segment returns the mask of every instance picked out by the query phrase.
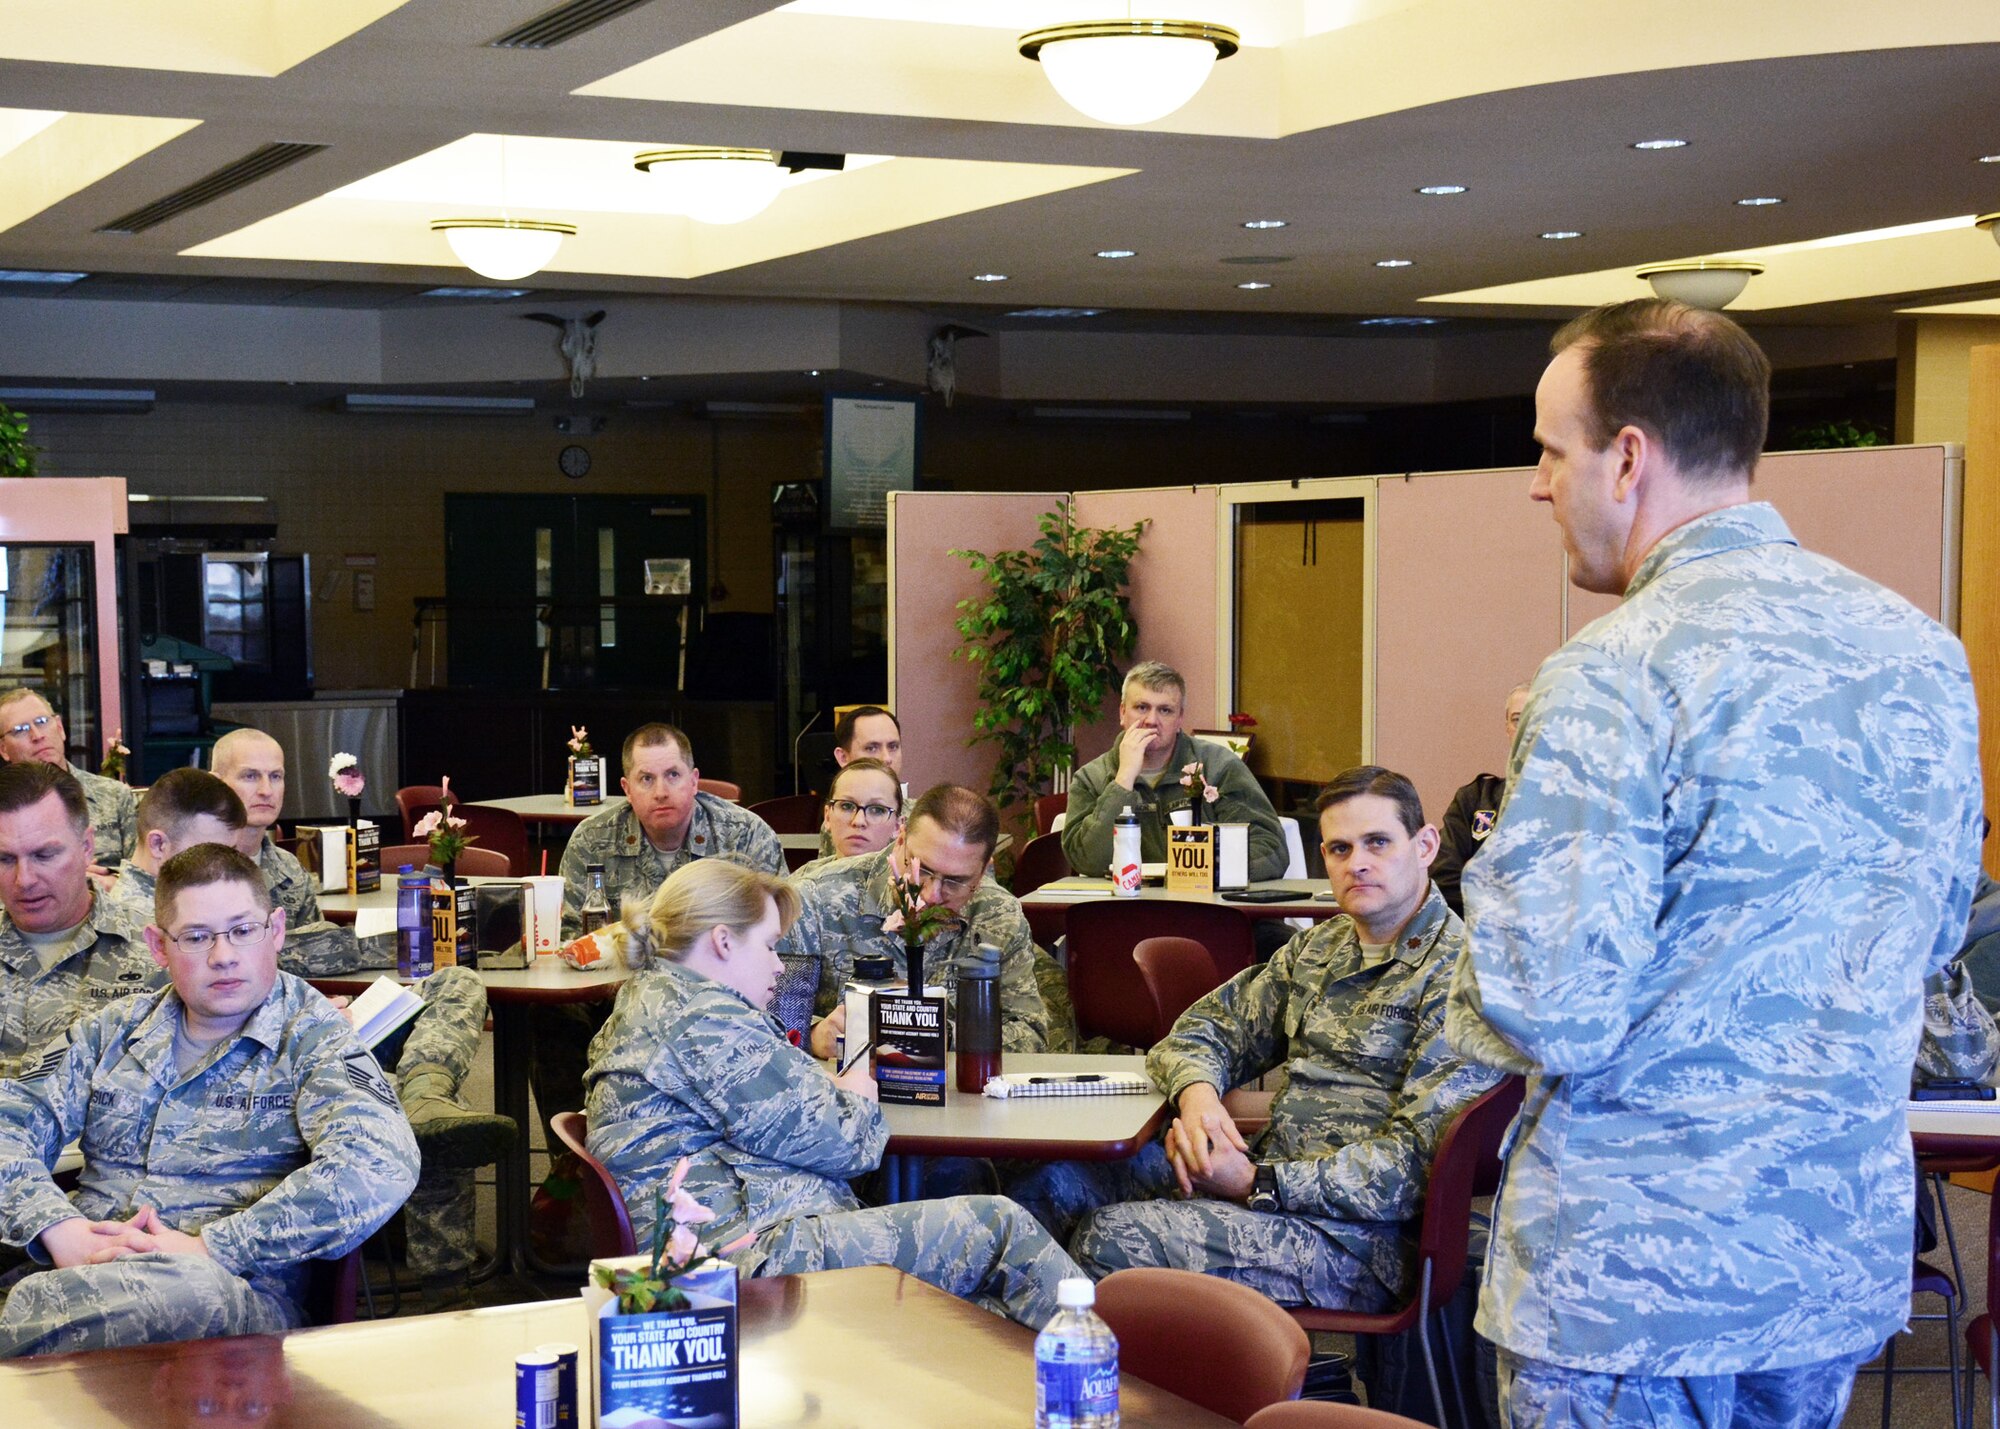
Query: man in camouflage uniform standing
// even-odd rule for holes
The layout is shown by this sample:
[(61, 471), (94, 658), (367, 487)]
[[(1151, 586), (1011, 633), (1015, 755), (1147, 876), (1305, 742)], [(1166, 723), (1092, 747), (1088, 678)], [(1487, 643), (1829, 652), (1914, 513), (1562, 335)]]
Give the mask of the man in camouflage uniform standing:
[[(283, 931), (256, 867), (232, 848), (202, 844), (163, 869), (150, 949), (172, 977), (171, 989), (120, 1000), (50, 1045), (25, 1078), (0, 1082), (0, 1240), (53, 1267), (13, 1279), (0, 1310), (0, 1355), (36, 1354), (223, 1335), (276, 1332), (299, 1325), (307, 1261), (347, 1254), (389, 1218), (415, 1181), (417, 1156), (411, 1133), (379, 1068), (325, 999), (276, 967)], [(80, 1140), (84, 1161), (73, 1200), (57, 1189), (48, 1170), (69, 1141)]]
[[(1148, 1073), (1179, 1109), (1165, 1139), (1126, 1164), (1055, 1164), (1028, 1175), (1011, 1193), (1067, 1241), (1079, 1264), (1096, 1278), (1129, 1266), (1162, 1266), (1206, 1272), (1244, 1283), (1283, 1303), (1378, 1311), (1410, 1291), (1417, 1217), (1438, 1140), (1455, 1115), (1500, 1078), (1452, 1055), (1441, 1035), (1447, 989), (1463, 929), (1428, 878), (1438, 841), (1407, 778), (1375, 765), (1341, 773), (1321, 794), (1318, 805), (1326, 867), (1344, 914), (1294, 937), (1266, 963), (1246, 970), (1190, 1007), (1148, 1057)], [(1247, 1144), (1220, 1100), (1227, 1090), (1282, 1066), (1289, 1074), (1257, 1142)]]
[(1530, 495), (1552, 505), (1577, 586), (1625, 598), (1551, 657), (1536, 676), (1510, 760), (1510, 790), (1494, 831), (1464, 877), (1469, 941), (1453, 983), (1447, 1033), (1461, 1053), (1528, 1077), (1482, 1289), (1478, 1328), (1498, 1346), (1502, 1415), (1514, 1426), (1663, 1424), (1829, 1426), (1841, 1421), (1856, 1365), (1904, 1325), (1910, 1298), (1912, 1163), (1903, 1107), (1924, 1019), (1924, 981), (1959, 949), (1977, 868), (1981, 818), (1976, 706), (1959, 642), (1895, 595), (1798, 546), (1776, 510), (1749, 498), (1767, 423), (1769, 362), (1728, 318), (1656, 299), (1587, 312), (1558, 334), (1536, 397), (1541, 462)]
[[(503, 1160), (518, 1132), (511, 1118), (471, 1112), (461, 1101), (460, 1090), (474, 1063), (487, 1016), (486, 990), (474, 968), (441, 968), (415, 985), (425, 1003), (398, 1046), (393, 1038), (377, 1051), (394, 1071), (398, 1095), (416, 1133), (423, 1175), (403, 1210), (409, 1268), (420, 1280), (426, 1308), (445, 1309), (468, 1303), (467, 1275), (475, 1263), (476, 1169)], [(152, 874), (177, 851), (208, 839), (235, 844), (258, 863), (277, 906), (287, 914), (281, 968), (297, 976), (318, 979), (377, 969), (393, 972), (397, 960), (392, 937), (357, 940), (351, 929), (328, 922), (319, 910), (313, 877), (269, 836), (283, 802), (285, 767), (282, 747), (261, 731), (245, 728), (226, 733), (214, 750), (215, 775), (180, 769), (161, 777), (140, 806), (141, 846), (121, 877), (139, 898), (150, 900)]]
[(953, 1010), (960, 969), (987, 943), (1000, 951), (999, 982), (1003, 1050), (1036, 1053), (1048, 1050), (1049, 1020), (1035, 977), (1033, 942), (1018, 899), (985, 877), (1000, 833), (998, 813), (990, 800), (971, 790), (945, 783), (926, 792), (910, 806), (905, 826), (891, 846), (876, 853), (802, 868), (793, 879), (804, 908), (786, 938), (786, 951), (820, 959), (820, 980), (810, 1044), (815, 1056), (830, 1057), (846, 1021), (841, 991), (851, 979), (856, 955), (878, 952), (891, 958), (898, 976), (907, 976), (906, 949), (892, 883), (918, 873), (922, 898), (953, 913), (925, 947), (925, 981), (943, 986)]
[(96, 888), (89, 875), (93, 837), (85, 795), (72, 774), (40, 761), (0, 764), (0, 942), (0, 1075), (15, 1075), (51, 1040), (116, 1000), (159, 987), (160, 973), (146, 947), (143, 930), (150, 918)]
[(32, 761), (48, 764), (73, 775), (83, 789), (95, 838), (94, 857), (99, 866), (110, 868), (129, 855), (136, 840), (136, 798), (132, 789), (122, 782), (72, 767), (68, 761), (64, 721), (37, 691), (18, 686), (0, 695), (0, 760), (10, 763)]

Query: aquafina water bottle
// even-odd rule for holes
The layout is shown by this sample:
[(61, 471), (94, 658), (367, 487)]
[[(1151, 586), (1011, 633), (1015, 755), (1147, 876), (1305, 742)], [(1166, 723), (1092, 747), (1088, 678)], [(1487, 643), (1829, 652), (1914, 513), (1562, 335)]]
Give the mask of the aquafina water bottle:
[(1117, 1429), (1120, 1423), (1117, 1339), (1107, 1324), (1094, 1313), (1094, 1284), (1086, 1278), (1069, 1278), (1058, 1283), (1059, 1312), (1036, 1337), (1035, 1350), (1037, 1377), (1036, 1429)]

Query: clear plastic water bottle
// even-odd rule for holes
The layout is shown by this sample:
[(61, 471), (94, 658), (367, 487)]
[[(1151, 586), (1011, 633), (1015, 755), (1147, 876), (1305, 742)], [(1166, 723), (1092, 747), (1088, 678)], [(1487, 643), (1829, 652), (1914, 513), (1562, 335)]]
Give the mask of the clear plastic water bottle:
[(1037, 1374), (1036, 1429), (1118, 1429), (1120, 1423), (1117, 1339), (1107, 1324), (1094, 1313), (1094, 1284), (1086, 1278), (1062, 1279), (1058, 1288), (1059, 1312), (1037, 1336), (1035, 1347)]
[(1132, 807), (1128, 802), (1113, 823), (1112, 876), (1115, 896), (1138, 897), (1143, 875), (1140, 825)]
[(606, 889), (605, 868), (603, 864), (591, 863), (586, 866), (586, 889), (579, 907), (581, 932), (588, 935), (611, 922), (611, 912)]

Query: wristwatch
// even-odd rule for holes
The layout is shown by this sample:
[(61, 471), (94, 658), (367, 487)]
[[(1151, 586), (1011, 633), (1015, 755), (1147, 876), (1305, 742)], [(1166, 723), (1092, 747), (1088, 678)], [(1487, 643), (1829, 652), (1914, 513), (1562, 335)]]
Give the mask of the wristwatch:
[(1253, 1185), (1246, 1202), (1248, 1208), (1255, 1211), (1270, 1213), (1278, 1212), (1281, 1208), (1275, 1166), (1265, 1163), (1257, 1163), (1255, 1167)]

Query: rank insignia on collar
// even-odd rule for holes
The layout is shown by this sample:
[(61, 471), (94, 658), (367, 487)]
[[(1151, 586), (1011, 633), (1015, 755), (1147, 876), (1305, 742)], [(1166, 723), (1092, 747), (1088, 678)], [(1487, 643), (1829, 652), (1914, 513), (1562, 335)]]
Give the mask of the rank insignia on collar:
[(1471, 824), (1471, 831), (1475, 839), (1484, 840), (1492, 831), (1496, 817), (1496, 810), (1482, 809), (1475, 812)]

